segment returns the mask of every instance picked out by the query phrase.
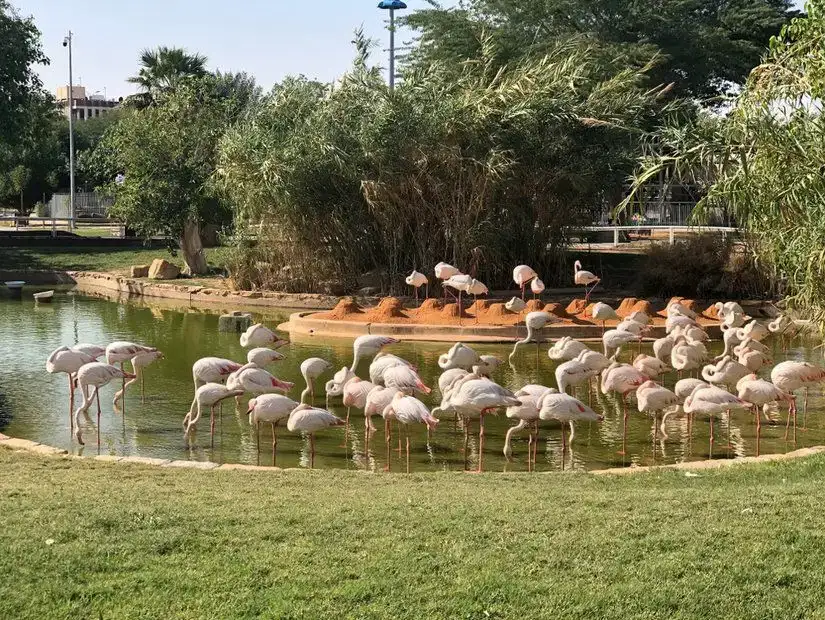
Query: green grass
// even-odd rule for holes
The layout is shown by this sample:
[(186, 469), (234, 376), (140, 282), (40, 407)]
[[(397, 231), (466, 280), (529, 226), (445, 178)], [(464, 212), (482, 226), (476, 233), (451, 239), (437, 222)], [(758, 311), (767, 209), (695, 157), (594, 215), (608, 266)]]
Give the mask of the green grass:
[(0, 449), (0, 618), (510, 618), (816, 618), (825, 616), (825, 562), (822, 506), (825, 499), (825, 455), (794, 462), (734, 467), (693, 477), (674, 471), (629, 476), (464, 474), (376, 475), (329, 471), (268, 473), (187, 471), (46, 458)]
[[(183, 267), (183, 261), (180, 255), (173, 257), (168, 250), (160, 248), (156, 249), (105, 247), (77, 247), (73, 248), (61, 247), (0, 247), (0, 269), (17, 270), (35, 269), (54, 270), (115, 271), (126, 270), (132, 265), (149, 264), (155, 258), (163, 258)], [(228, 248), (213, 248), (206, 250), (208, 263), (216, 267), (223, 266)]]

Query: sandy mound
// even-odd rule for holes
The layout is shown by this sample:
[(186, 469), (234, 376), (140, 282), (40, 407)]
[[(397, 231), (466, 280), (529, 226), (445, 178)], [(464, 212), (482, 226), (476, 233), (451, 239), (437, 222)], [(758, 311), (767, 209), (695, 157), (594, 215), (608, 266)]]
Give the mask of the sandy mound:
[(645, 300), (638, 300), (632, 307), (630, 312), (628, 316), (634, 312), (638, 311), (643, 312), (650, 317), (652, 317), (655, 315), (655, 311), (653, 307), (649, 301)]
[(442, 307), (442, 299), (428, 298), (422, 302), (421, 306), (416, 310), (416, 313), (423, 313), (425, 314), (435, 312), (440, 312)]
[(356, 303), (352, 297), (343, 297), (337, 304), (334, 309), (328, 312), (320, 314), (319, 318), (338, 320), (346, 320), (350, 318), (353, 318), (352, 315), (360, 315), (355, 319), (358, 320), (363, 313), (361, 307)]
[(625, 318), (634, 312), (634, 306), (640, 301), (636, 298), (626, 298), (622, 300), (619, 306), (616, 310), (617, 315), (621, 318)]
[(719, 319), (718, 311), (715, 305), (711, 305), (701, 313), (706, 317), (716, 321), (720, 320)]
[(390, 322), (395, 318), (408, 318), (399, 299), (392, 297), (387, 297), (382, 299), (376, 307), (369, 309), (365, 317), (365, 319), (371, 322)]
[(566, 315), (571, 316), (575, 316), (580, 314), (585, 311), (587, 306), (587, 302), (583, 299), (575, 299), (566, 307), (565, 311)]
[(512, 314), (505, 307), (504, 303), (491, 303), (487, 315), (490, 321), (495, 323), (503, 318)]
[(472, 314), (476, 316), (483, 316), (489, 313), (489, 310), (491, 306), (491, 301), (484, 299), (476, 301), (466, 309), (468, 313)]
[(562, 304), (557, 302), (552, 302), (545, 305), (542, 310), (556, 317), (561, 318), (568, 318), (564, 308)]
[(537, 299), (529, 300), (526, 304), (525, 313), (534, 312), (543, 310), (545, 305), (542, 301)]

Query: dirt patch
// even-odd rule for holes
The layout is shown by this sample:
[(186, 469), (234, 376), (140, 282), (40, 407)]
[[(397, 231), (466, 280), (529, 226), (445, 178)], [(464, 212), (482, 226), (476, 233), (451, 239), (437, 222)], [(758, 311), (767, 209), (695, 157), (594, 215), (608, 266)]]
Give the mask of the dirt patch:
[(319, 313), (318, 318), (337, 320), (363, 320), (364, 316), (364, 312), (352, 297), (343, 297), (333, 309), (328, 312)]
[(400, 300), (394, 297), (387, 297), (382, 299), (377, 306), (369, 310), (366, 314), (365, 319), (370, 322), (376, 322), (381, 323), (394, 322), (395, 319), (409, 319), (409, 318)]
[(565, 310), (565, 314), (569, 317), (577, 316), (583, 313), (587, 309), (587, 304), (586, 300), (582, 299), (575, 299), (567, 306)]

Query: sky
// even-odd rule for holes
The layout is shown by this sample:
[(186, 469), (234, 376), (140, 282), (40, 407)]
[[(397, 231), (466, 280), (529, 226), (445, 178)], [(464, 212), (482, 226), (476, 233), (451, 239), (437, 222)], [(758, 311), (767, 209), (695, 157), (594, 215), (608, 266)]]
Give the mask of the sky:
[[(376, 61), (385, 67), (388, 36), (386, 29), (387, 11), (376, 9), (378, 0), (154, 0), (100, 2), (49, 0), (10, 0), (23, 16), (33, 16), (41, 32), (44, 51), (51, 60), (51, 65), (38, 68), (45, 86), (51, 92), (68, 82), (68, 60), (62, 41), (68, 30), (73, 31), (73, 70), (75, 83), (86, 87), (88, 94), (99, 93), (111, 98), (133, 94), (136, 88), (125, 80), (137, 72), (139, 54), (143, 49), (164, 45), (184, 48), (207, 56), (209, 69), (225, 71), (245, 71), (255, 76), (257, 83), (267, 89), (287, 75), (299, 74), (329, 82), (347, 70), (353, 57), (353, 30), (362, 25), (367, 36), (378, 40), (380, 44), (374, 51)], [(427, 8), (426, 0), (406, 0), (410, 10)], [(409, 33), (399, 32), (398, 41), (410, 40)], [(440, 0), (444, 6), (453, 6), (458, 0)]]

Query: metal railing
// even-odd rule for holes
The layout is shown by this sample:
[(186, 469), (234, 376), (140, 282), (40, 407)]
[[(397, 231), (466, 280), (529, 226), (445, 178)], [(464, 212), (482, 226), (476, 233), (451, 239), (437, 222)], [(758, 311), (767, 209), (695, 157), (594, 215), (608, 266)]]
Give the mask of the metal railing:
[(26, 231), (49, 230), (52, 237), (56, 239), (58, 231), (75, 231), (85, 228), (109, 229), (109, 237), (125, 238), (125, 227), (122, 223), (103, 218), (71, 218), (49, 217), (19, 216), (0, 215), (0, 231), (7, 229), (12, 229), (16, 231)]
[(591, 232), (602, 232), (613, 231), (613, 246), (618, 247), (621, 241), (620, 236), (620, 232), (636, 232), (649, 231), (650, 234), (654, 231), (667, 231), (669, 244), (673, 245), (675, 242), (675, 237), (676, 233), (689, 233), (718, 232), (722, 234), (723, 238), (730, 234), (740, 233), (740, 229), (734, 227), (714, 226), (668, 226), (646, 225), (614, 226), (606, 225), (604, 226), (592, 226), (580, 228), (576, 230)]

